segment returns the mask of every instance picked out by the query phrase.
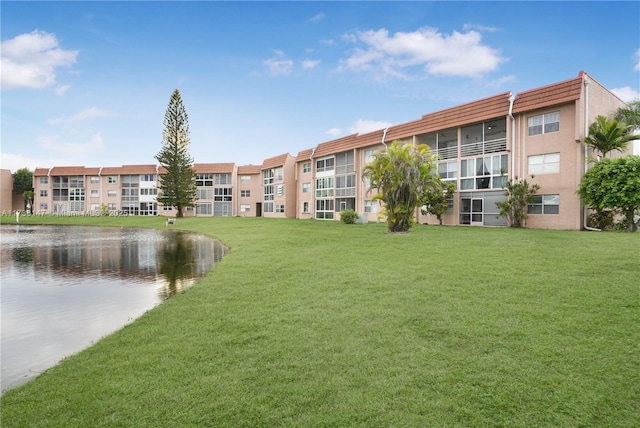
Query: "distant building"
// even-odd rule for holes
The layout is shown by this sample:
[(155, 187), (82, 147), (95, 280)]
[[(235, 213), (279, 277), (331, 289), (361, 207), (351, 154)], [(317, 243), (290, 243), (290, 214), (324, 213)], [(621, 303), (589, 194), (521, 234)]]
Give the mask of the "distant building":
[[(264, 160), (262, 165), (237, 166), (232, 163), (194, 164), (198, 194), (195, 209), (188, 210), (185, 215), (274, 217), (327, 220), (338, 220), (343, 210), (353, 209), (371, 221), (379, 221), (381, 209), (367, 183), (362, 180), (362, 170), (377, 151), (383, 150), (394, 140), (415, 144), (426, 144), (439, 155), (438, 170), (442, 178), (455, 184), (456, 192), (443, 219), (446, 225), (468, 225), (505, 226), (506, 222), (495, 203), (506, 200), (505, 184), (509, 178), (525, 178), (541, 187), (535, 201), (528, 208), (527, 227), (578, 230), (584, 227), (584, 209), (575, 191), (589, 165), (587, 159), (591, 154), (584, 142), (589, 126), (599, 114), (610, 117), (625, 103), (583, 71), (576, 78), (515, 94), (508, 92), (425, 115), (419, 119), (361, 135), (356, 134), (325, 142), (300, 152), (294, 157), (287, 153)], [(161, 207), (156, 203), (158, 176), (163, 173), (155, 164), (101, 168), (67, 167), (38, 168), (34, 174), (35, 211), (52, 213), (82, 213), (99, 210), (105, 206), (109, 211), (140, 215), (176, 215), (171, 207)], [(419, 223), (437, 223), (432, 216), (416, 213)]]

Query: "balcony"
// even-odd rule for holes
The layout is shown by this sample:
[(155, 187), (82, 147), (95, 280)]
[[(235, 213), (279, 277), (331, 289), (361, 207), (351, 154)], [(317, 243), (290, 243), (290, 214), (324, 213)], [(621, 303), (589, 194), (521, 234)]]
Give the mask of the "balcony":
[(502, 152), (506, 151), (506, 137), (501, 139), (491, 140), (490, 141), (480, 142), (463, 145), (461, 147), (461, 157), (477, 156), (491, 153), (495, 153)]

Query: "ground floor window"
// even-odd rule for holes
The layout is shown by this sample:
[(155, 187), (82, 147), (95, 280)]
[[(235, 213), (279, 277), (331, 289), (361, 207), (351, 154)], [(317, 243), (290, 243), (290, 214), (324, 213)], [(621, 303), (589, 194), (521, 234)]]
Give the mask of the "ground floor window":
[(273, 202), (264, 202), (263, 207), (263, 211), (266, 213), (270, 213), (274, 211), (274, 206)]
[(129, 215), (139, 215), (139, 206), (136, 204), (127, 203), (123, 203), (123, 205), (121, 211), (126, 214)]
[(355, 210), (355, 198), (336, 198), (336, 211), (341, 212), (347, 210)]
[(240, 207), (240, 212), (249, 212), (251, 206), (246, 204), (241, 204)]
[(284, 205), (275, 205), (275, 212), (278, 213), (283, 213), (285, 212), (285, 208)]
[(365, 200), (364, 208), (364, 212), (367, 213), (376, 213), (377, 211), (377, 201), (375, 200)]
[(302, 212), (305, 213), (309, 213), (309, 202), (303, 202), (302, 208)]
[(40, 203), (39, 205), (40, 211), (48, 211), (48, 203)]
[(213, 211), (212, 204), (210, 203), (197, 203), (196, 206), (196, 215), (212, 215)]
[(535, 195), (534, 198), (533, 203), (528, 205), (528, 214), (559, 214), (559, 195)]
[(316, 201), (316, 208), (315, 219), (334, 219), (334, 208), (335, 204), (333, 199), (320, 199)]
[(147, 202), (140, 204), (140, 215), (148, 215), (153, 216), (157, 215), (157, 204), (152, 202), (147, 203)]
[(494, 192), (462, 192), (459, 196), (460, 203), (459, 224), (467, 225), (506, 226), (507, 222), (505, 217), (500, 216), (500, 210), (495, 203), (505, 201), (507, 196), (505, 191), (496, 191)]
[(216, 216), (228, 216), (232, 214), (232, 206), (231, 202), (214, 202), (213, 207), (213, 215)]

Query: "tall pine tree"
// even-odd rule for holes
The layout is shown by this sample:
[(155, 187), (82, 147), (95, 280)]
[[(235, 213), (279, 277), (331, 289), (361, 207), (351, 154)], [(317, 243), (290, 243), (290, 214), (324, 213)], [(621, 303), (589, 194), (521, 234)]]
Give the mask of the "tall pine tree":
[(155, 157), (166, 172), (160, 176), (160, 186), (157, 200), (162, 205), (175, 207), (177, 211), (177, 217), (183, 217), (183, 208), (194, 206), (196, 197), (195, 171), (193, 169), (193, 159), (189, 153), (188, 147), (190, 143), (188, 117), (179, 91), (177, 88), (171, 96), (165, 115), (162, 147), (160, 151)]

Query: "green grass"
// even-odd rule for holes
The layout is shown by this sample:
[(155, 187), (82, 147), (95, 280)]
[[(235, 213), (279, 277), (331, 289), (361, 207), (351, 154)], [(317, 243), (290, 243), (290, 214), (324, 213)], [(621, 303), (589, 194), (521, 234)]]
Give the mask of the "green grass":
[[(495, 228), (416, 226), (409, 234), (388, 235), (383, 224), (347, 225), (337, 222), (243, 218), (187, 218), (170, 227), (199, 231), (217, 238), (232, 249), (213, 271), (191, 288), (150, 311), (136, 321), (1, 398), (2, 426), (95, 427), (99, 426), (344, 427), (520, 426), (525, 427), (640, 427), (640, 234), (550, 231)], [(121, 226), (166, 227), (163, 218), (95, 218), (21, 217), (21, 223), (48, 222)]]

